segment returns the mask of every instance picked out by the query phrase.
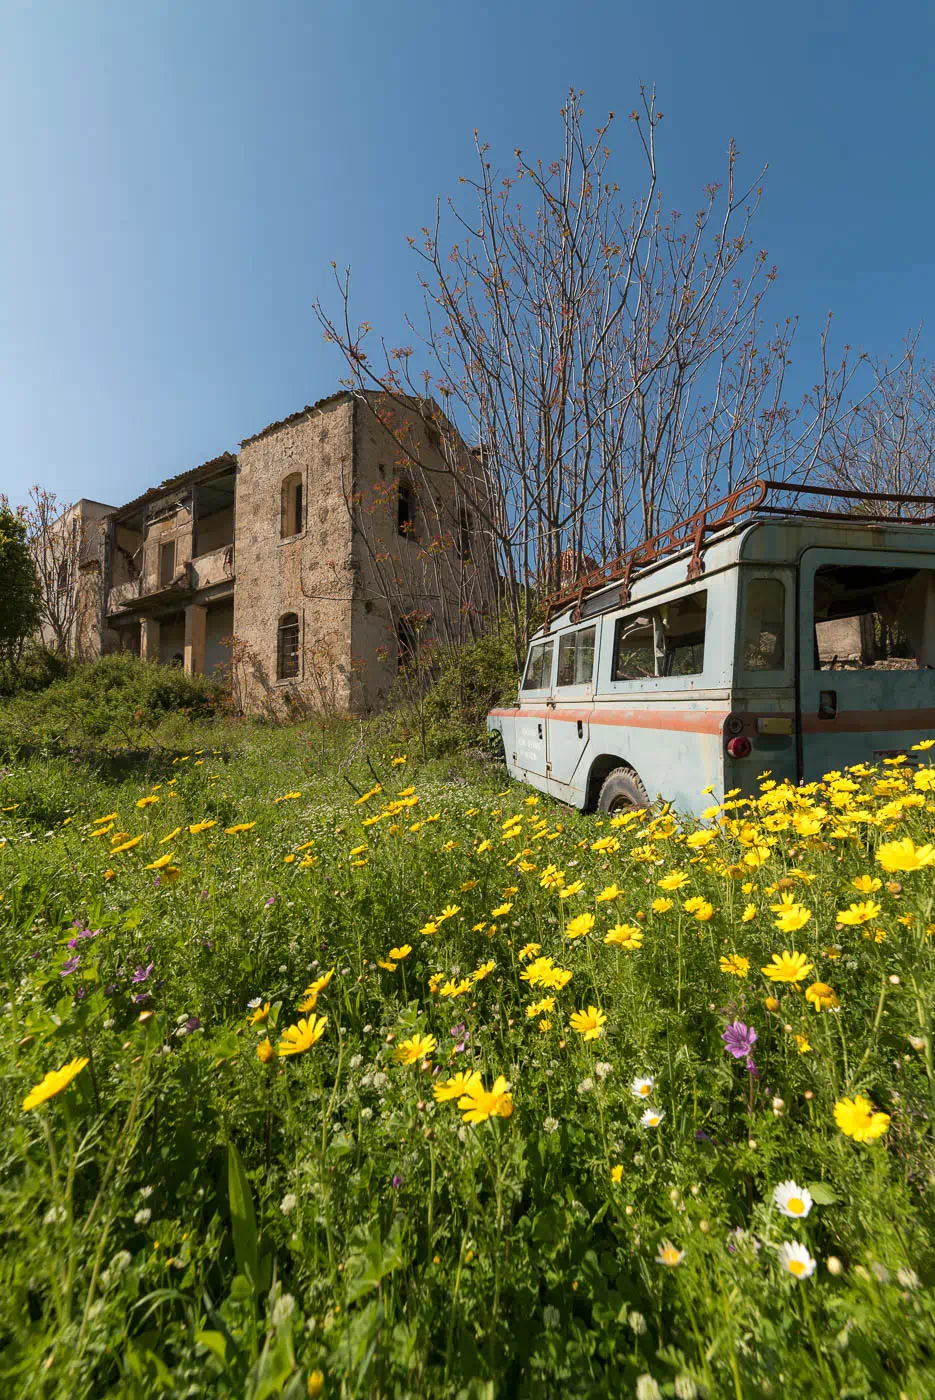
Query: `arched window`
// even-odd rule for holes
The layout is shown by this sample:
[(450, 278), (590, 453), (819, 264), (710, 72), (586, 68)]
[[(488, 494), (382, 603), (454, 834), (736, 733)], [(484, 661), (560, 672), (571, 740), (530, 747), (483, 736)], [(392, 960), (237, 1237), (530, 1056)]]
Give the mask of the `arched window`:
[(297, 677), (299, 673), (299, 619), (296, 613), (286, 613), (279, 618), (277, 637), (277, 680), (283, 680)]
[(303, 474), (296, 472), (283, 479), (281, 490), (281, 538), (285, 539), (301, 533), (304, 527)]

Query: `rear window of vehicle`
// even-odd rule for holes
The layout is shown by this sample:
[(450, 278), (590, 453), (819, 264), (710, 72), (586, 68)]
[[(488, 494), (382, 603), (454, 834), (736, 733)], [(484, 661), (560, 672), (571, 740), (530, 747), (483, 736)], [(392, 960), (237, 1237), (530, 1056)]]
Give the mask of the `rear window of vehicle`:
[(644, 611), (619, 618), (616, 624), (612, 673), (612, 681), (634, 681), (651, 678), (702, 674), (704, 667), (704, 656), (707, 591), (703, 590)]
[(525, 691), (546, 689), (550, 686), (553, 649), (554, 644), (551, 640), (547, 642), (534, 643), (530, 648), (521, 689)]
[(593, 680), (596, 628), (592, 626), (575, 632), (562, 635), (559, 640), (557, 683), (558, 687), (588, 684)]
[(814, 668), (818, 670), (905, 670), (935, 667), (935, 570), (844, 564), (824, 566), (816, 571), (814, 583)]
[(744, 626), (744, 669), (751, 671), (783, 671), (785, 664), (785, 590), (782, 580), (774, 578), (752, 578), (747, 584)]

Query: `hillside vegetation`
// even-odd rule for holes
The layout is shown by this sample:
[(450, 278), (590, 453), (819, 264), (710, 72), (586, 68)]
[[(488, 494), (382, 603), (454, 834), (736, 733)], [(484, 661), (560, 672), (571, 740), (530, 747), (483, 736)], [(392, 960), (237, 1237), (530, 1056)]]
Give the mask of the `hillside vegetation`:
[(755, 795), (733, 794), (696, 824), (662, 808), (639, 815), (581, 816), (508, 781), (496, 766), (456, 758), (423, 765), (364, 726), (326, 738), (313, 726), (282, 730), (214, 722), (111, 768), (31, 746), (0, 766), (0, 945), (4, 978), (0, 1294), (0, 1392), (11, 1397), (528, 1396), (928, 1397), (935, 1392), (932, 1223), (933, 787), (927, 750), (796, 789), (763, 777)]

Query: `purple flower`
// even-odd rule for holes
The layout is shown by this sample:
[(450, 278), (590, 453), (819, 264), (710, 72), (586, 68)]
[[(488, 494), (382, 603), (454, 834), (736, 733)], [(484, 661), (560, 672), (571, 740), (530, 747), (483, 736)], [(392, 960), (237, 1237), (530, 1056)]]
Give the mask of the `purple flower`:
[(450, 1029), (450, 1034), (456, 1043), (453, 1048), (455, 1053), (461, 1053), (465, 1050), (471, 1035), (463, 1023), (459, 1023)]
[(736, 1019), (731, 1025), (727, 1026), (721, 1037), (727, 1052), (737, 1059), (745, 1059), (747, 1069), (755, 1076), (757, 1072), (752, 1057), (752, 1049), (757, 1040), (757, 1031)]
[(187, 1019), (175, 1032), (176, 1036), (182, 1037), (191, 1033), (201, 1028), (202, 1024), (199, 1018), (194, 1016)]
[(76, 989), (75, 996), (76, 1000), (81, 1000), (86, 996), (87, 990), (86, 985), (80, 984)]
[(150, 999), (150, 994), (147, 990), (146, 991), (133, 995), (132, 999), (135, 1004), (142, 1004)]
[(266, 900), (264, 907), (268, 908), (275, 903), (275, 896), (272, 896)]
[(393, 1188), (397, 1190), (404, 1184), (404, 1177), (398, 1174), (394, 1174), (392, 1181)]
[(154, 963), (150, 962), (146, 967), (138, 966), (134, 972), (132, 978), (132, 982), (136, 984), (144, 982), (147, 980), (154, 967)]
[(79, 965), (81, 956), (77, 955), (65, 962), (60, 970), (60, 976), (65, 977), (75, 972)]

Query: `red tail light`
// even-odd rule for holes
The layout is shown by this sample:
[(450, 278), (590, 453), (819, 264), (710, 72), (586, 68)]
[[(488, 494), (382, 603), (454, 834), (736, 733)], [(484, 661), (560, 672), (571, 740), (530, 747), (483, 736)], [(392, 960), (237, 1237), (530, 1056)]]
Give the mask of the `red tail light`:
[(750, 739), (743, 736), (731, 738), (726, 745), (728, 754), (735, 759), (740, 759), (749, 756), (752, 750), (752, 745)]

